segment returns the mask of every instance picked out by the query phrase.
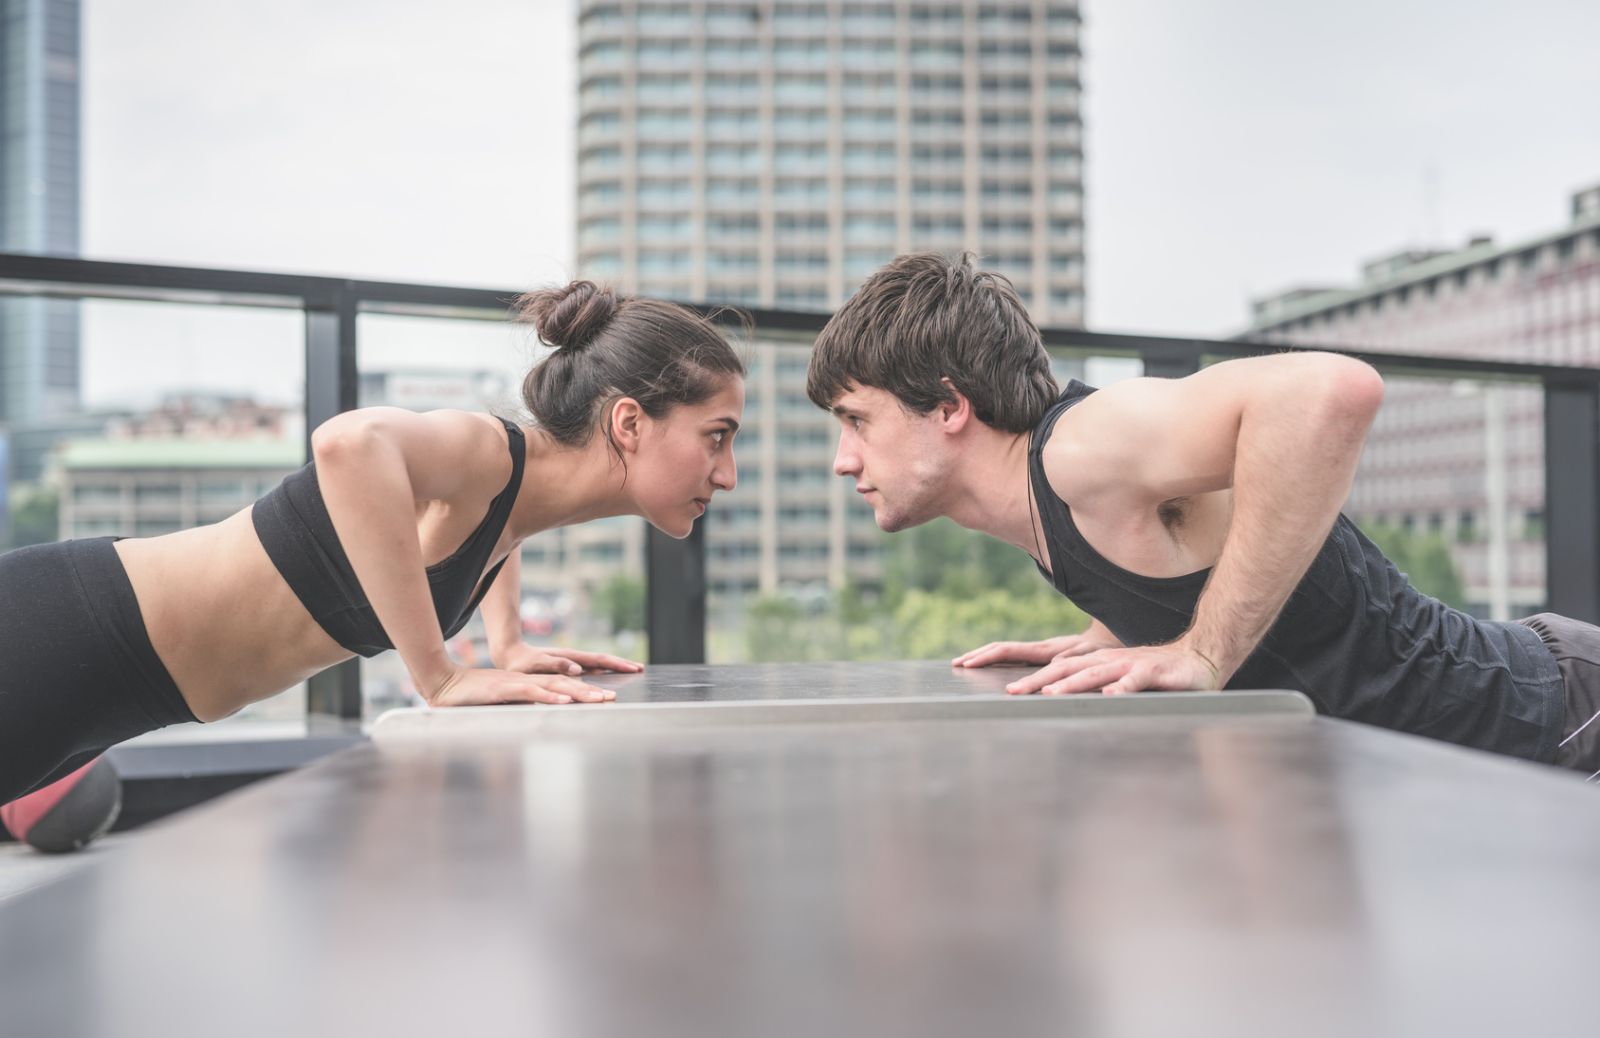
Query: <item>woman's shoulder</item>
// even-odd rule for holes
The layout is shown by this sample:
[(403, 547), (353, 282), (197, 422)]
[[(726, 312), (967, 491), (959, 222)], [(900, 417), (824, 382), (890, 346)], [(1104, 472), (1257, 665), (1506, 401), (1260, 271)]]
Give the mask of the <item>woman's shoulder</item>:
[(513, 467), (508, 447), (510, 435), (505, 422), (490, 413), (450, 409), (418, 412), (396, 407), (376, 406), (357, 409), (335, 417), (318, 430), (319, 435), (332, 439), (348, 434), (360, 441), (372, 435), (397, 447), (416, 487), (427, 497), (447, 497), (480, 482), (504, 482)]

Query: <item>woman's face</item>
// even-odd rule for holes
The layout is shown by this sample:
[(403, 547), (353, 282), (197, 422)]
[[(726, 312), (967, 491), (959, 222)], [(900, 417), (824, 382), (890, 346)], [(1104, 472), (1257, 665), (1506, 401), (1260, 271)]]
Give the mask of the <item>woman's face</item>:
[(629, 485), (643, 518), (673, 538), (687, 537), (717, 491), (732, 491), (737, 479), (733, 442), (743, 416), (744, 380), (736, 376), (728, 378), (723, 387), (701, 403), (675, 407), (659, 420), (642, 421), (637, 453), (630, 460)]

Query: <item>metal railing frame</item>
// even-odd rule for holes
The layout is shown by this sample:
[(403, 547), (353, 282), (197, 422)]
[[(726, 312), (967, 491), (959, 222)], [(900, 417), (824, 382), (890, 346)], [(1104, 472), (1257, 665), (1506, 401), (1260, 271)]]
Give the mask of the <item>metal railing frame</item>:
[[(357, 404), (357, 319), (362, 313), (504, 321), (518, 291), (0, 253), (0, 294), (299, 309), (305, 316), (306, 430)], [(1357, 357), (1389, 375), (1479, 379), (1541, 385), (1545, 403), (1547, 594), (1550, 609), (1589, 622), (1600, 622), (1600, 369), (1446, 358), (1327, 347), (1330, 351)], [(651, 662), (705, 662), (706, 586), (704, 532), (699, 523), (690, 537), (679, 542), (650, 528), (646, 545), (647, 629)], [(1181, 378), (1210, 360), (1311, 348), (1242, 340), (1191, 339), (1044, 329), (1045, 345), (1054, 352), (1140, 358), (1149, 375)], [(359, 719), (361, 702), (358, 662), (354, 659), (311, 680), (307, 714)], [(746, 308), (757, 331), (796, 339), (815, 335), (827, 321), (828, 314)]]

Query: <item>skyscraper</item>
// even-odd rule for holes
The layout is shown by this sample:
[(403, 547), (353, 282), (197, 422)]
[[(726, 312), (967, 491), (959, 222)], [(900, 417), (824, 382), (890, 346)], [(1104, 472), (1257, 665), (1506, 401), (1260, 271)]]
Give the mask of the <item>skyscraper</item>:
[[(579, 7), (578, 272), (631, 295), (825, 312), (841, 305), (867, 276), (901, 252), (972, 250), (984, 266), (1009, 275), (1038, 324), (1081, 327), (1084, 303), (1078, 7), (1067, 0), (880, 2), (828, 0), (581, 0)], [(716, 500), (705, 520), (714, 630), (753, 596), (789, 592), (811, 601), (823, 587), (880, 582), (882, 538), (869, 507), (830, 471), (837, 428), (804, 394), (809, 339), (762, 331), (750, 352), (744, 427), (739, 434), (739, 487)], [(612, 572), (638, 572), (643, 555), (639, 523), (617, 522), (567, 530), (531, 545), (524, 572), (531, 584), (593, 590)]]
[[(80, 244), (80, 0), (0, 0), (0, 250), (75, 255)], [(12, 430), (12, 475), (25, 479), (36, 477), (42, 452), (40, 428), (77, 410), (79, 399), (79, 314), (76, 302), (33, 299), (0, 299), (0, 423)]]
[(1039, 324), (1079, 327), (1083, 318), (1082, 147), (1080, 109), (1078, 5), (1060, 0), (954, 0), (908, 3), (801, 0), (583, 0), (580, 6), (578, 270), (632, 293), (803, 309), (834, 309), (874, 269), (907, 250), (971, 250), (1012, 278)]

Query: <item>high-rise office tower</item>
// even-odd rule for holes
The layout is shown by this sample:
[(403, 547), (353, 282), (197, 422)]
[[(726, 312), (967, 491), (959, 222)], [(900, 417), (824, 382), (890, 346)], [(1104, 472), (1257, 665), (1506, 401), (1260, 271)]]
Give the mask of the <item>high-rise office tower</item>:
[[(0, 0), (0, 250), (74, 256), (80, 248), (80, 0)], [(35, 299), (0, 299), (0, 426), (10, 427), (13, 475), (26, 480), (37, 476), (51, 421), (69, 415), (78, 408), (80, 379), (80, 322), (77, 302)]]
[(585, 0), (580, 4), (578, 265), (580, 272), (640, 294), (801, 309), (833, 309), (867, 276), (899, 252), (969, 249), (1012, 278), (1039, 324), (1080, 327), (1083, 318), (1082, 143), (1079, 104), (1079, 15), (1076, 3), (1059, 0), (876, 2), (825, 0)]
[[(1040, 325), (1081, 327), (1084, 305), (1078, 7), (1064, 0), (873, 2), (818, 0), (581, 0), (579, 11), (578, 271), (629, 294), (800, 310), (832, 310), (871, 273), (901, 252), (970, 250), (1011, 278)], [(713, 610), (734, 613), (748, 596), (879, 581), (881, 538), (868, 507), (829, 471), (837, 429), (803, 392), (809, 340), (761, 331), (751, 352), (738, 490), (716, 500), (705, 521)], [(594, 587), (607, 573), (637, 571), (643, 552), (637, 523), (569, 530), (535, 551), (524, 571), (532, 582)]]

